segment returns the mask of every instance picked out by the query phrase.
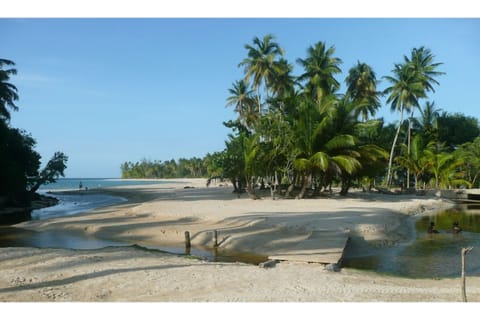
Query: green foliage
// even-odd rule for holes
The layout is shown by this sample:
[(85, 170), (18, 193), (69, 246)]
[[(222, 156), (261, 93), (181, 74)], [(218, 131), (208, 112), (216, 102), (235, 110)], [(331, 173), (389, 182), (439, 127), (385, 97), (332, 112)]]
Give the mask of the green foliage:
[(36, 142), (32, 137), (19, 129), (11, 128), (4, 122), (0, 120), (0, 182), (0, 196), (7, 196), (10, 198), (18, 198), (27, 190), (28, 182), (28, 178), (36, 174), (40, 165), (40, 155), (34, 149)]
[(45, 184), (54, 183), (60, 176), (64, 177), (64, 171), (67, 167), (66, 164), (69, 158), (62, 152), (55, 152), (52, 158), (49, 160), (44, 169), (43, 169), (35, 176), (29, 178), (30, 192), (36, 192), (40, 186)]
[(473, 141), (476, 138), (480, 136), (480, 128), (478, 119), (458, 113), (450, 114), (443, 112), (438, 118), (438, 137), (439, 141), (444, 143), (450, 150), (454, 150), (458, 146), (465, 143)]
[(206, 177), (208, 172), (206, 159), (208, 159), (211, 170), (218, 170), (218, 168), (213, 168), (214, 162), (212, 162), (211, 155), (207, 155), (204, 159), (194, 157), (190, 159), (181, 158), (177, 161), (173, 159), (162, 162), (163, 161), (151, 161), (144, 159), (138, 162), (125, 162), (120, 165), (121, 173), (121, 177), (127, 179), (129, 178), (134, 179), (152, 179), (175, 178), (193, 178)]
[(13, 68), (9, 69), (4, 69), (4, 66), (13, 66), (16, 64), (14, 62), (6, 59), (0, 59), (0, 121), (10, 121), (10, 113), (8, 109), (9, 108), (15, 111), (18, 111), (18, 106), (15, 105), (15, 101), (18, 100), (17, 88), (15, 86), (8, 82), (10, 79), (10, 75), (16, 75), (17, 70)]
[(18, 111), (18, 106), (14, 103), (18, 99), (17, 88), (9, 82), (10, 76), (17, 73), (16, 69), (4, 69), (4, 66), (14, 66), (15, 62), (5, 59), (0, 59), (0, 175), (0, 205), (9, 204), (17, 204), (28, 205), (31, 199), (32, 195), (42, 184), (54, 182), (59, 175), (63, 175), (66, 165), (67, 158), (62, 152), (57, 152), (49, 162), (44, 169), (39, 172), (40, 162), (40, 155), (34, 149), (36, 142), (33, 137), (22, 130), (10, 127), (9, 123), (11, 116), (9, 110)]

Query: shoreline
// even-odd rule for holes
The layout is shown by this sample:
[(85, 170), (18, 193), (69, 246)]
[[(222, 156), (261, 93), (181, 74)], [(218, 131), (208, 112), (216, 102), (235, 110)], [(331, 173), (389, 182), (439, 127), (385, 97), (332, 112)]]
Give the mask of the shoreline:
[[(208, 262), (176, 255), (130, 247), (90, 250), (40, 249), (26, 248), (0, 248), (0, 301), (235, 301), (461, 301), (459, 279), (413, 279), (377, 274), (373, 272), (344, 268), (339, 272), (330, 272), (320, 264), (283, 261), (268, 269), (245, 263)], [(437, 210), (453, 206), (450, 202), (430, 197), (402, 196), (356, 193), (348, 197), (327, 196), (316, 199), (293, 200), (277, 199), (249, 200), (245, 194), (239, 200), (229, 187), (212, 186), (207, 189), (202, 181), (187, 180), (174, 186), (139, 186), (111, 188), (106, 192), (126, 197), (129, 202), (65, 218), (21, 223), (19, 227), (35, 230), (61, 229), (82, 232), (104, 239), (124, 241), (144, 246), (160, 244), (183, 247), (184, 231), (189, 230), (192, 235), (192, 246), (211, 248), (211, 230), (219, 230), (220, 249), (271, 254), (286, 242), (304, 239), (315, 230), (342, 230), (346, 228), (369, 244), (389, 246), (398, 241), (408, 241), (409, 233), (403, 222), (414, 215), (432, 214)], [(480, 301), (480, 277), (469, 277), (467, 286), (469, 301)], [(41, 295), (47, 285), (60, 293), (52, 297)], [(61, 275), (46, 272), (58, 268)], [(10, 271), (13, 266), (17, 272)]]

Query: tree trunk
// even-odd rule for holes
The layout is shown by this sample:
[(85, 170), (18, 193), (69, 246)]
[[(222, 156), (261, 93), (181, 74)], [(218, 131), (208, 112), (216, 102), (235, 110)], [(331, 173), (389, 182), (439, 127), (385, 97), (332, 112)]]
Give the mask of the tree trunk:
[(302, 184), (302, 188), (299, 195), (298, 194), (297, 199), (303, 199), (304, 197), (304, 195), (308, 186), (309, 180), (309, 175), (304, 175), (303, 177)]
[(295, 186), (296, 182), (296, 174), (294, 174), (291, 184), (289, 186), (285, 195), (286, 198), (290, 197), (290, 194), (293, 190)]
[(342, 183), (341, 188), (340, 195), (345, 196), (348, 194), (348, 191), (350, 187), (351, 181), (350, 177), (343, 177), (342, 179)]
[(252, 178), (247, 178), (247, 186), (246, 190), (248, 194), (251, 199), (256, 200), (258, 199), (258, 197), (255, 193), (253, 189), (252, 182)]
[[(408, 128), (407, 147), (407, 151), (408, 159), (410, 159), (411, 138), (411, 118), (413, 115), (413, 111), (411, 115), (411, 116), (408, 120)], [(407, 166), (407, 170), (406, 183), (407, 184), (406, 189), (409, 190), (410, 186), (410, 170)]]
[(403, 120), (403, 108), (402, 106), (401, 113), (400, 122), (395, 136), (394, 139), (391, 150), (390, 155), (388, 168), (387, 179), (387, 186), (390, 186), (391, 184), (391, 170), (395, 148), (397, 141), (401, 128)]

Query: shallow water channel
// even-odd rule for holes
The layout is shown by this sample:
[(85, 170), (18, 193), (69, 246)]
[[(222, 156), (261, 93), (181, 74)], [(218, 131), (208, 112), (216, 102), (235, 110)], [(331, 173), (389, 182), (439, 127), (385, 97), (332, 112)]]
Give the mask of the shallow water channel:
[[(363, 254), (349, 255), (349, 246), (347, 246), (342, 263), (342, 267), (361, 269), (404, 277), (419, 278), (430, 278), (459, 277), (461, 272), (461, 247), (475, 247), (466, 257), (466, 275), (480, 276), (480, 207), (468, 206), (464, 205), (435, 215), (428, 216), (414, 217), (414, 230), (411, 240), (392, 247), (375, 248), (367, 255)], [(75, 233), (70, 231), (50, 230), (40, 232), (18, 228), (11, 226), (0, 226), (0, 247), (28, 247), (78, 249), (95, 249), (113, 246), (130, 246), (134, 244), (97, 238), (83, 233)], [(230, 262), (241, 262), (255, 264), (266, 261), (268, 257), (249, 253), (217, 251), (211, 248), (193, 248), (187, 253), (184, 248), (155, 245), (139, 245), (143, 248), (168, 252), (181, 255), (192, 255), (209, 261)], [(32, 219), (44, 219), (87, 211), (99, 206), (109, 205), (111, 201), (121, 201), (121, 199), (103, 198), (89, 198), (79, 199), (64, 198), (58, 206), (43, 209), (32, 212)], [(433, 220), (439, 234), (427, 234), (427, 228)], [(452, 225), (456, 220), (464, 231), (458, 234), (452, 233)]]
[[(480, 276), (480, 207), (463, 205), (431, 216), (424, 216), (417, 218), (414, 224), (415, 232), (412, 240), (393, 247), (375, 249), (372, 255), (360, 257), (348, 257), (348, 251), (342, 263), (343, 267), (369, 270), (382, 273), (413, 278), (432, 278), (459, 277), (461, 273), (461, 247), (475, 247), (466, 257), (466, 276)], [(435, 228), (440, 233), (430, 234), (426, 231), (431, 222), (435, 222)], [(454, 222), (458, 222), (463, 231), (457, 234), (453, 233), (452, 228)]]
[[(267, 260), (268, 257), (249, 253), (235, 252), (227, 252), (210, 248), (200, 248), (192, 247), (187, 253), (185, 248), (165, 246), (149, 244), (135, 244), (99, 238), (82, 232), (76, 232), (65, 230), (54, 230), (36, 231), (8, 225), (0, 225), (0, 247), (25, 247), (48, 248), (77, 249), (96, 249), (115, 246), (129, 246), (136, 245), (137, 247), (149, 250), (156, 250), (176, 254), (194, 256), (208, 261), (227, 262), (240, 262), (256, 264)], [(101, 194), (76, 195), (64, 194), (53, 194), (60, 201), (57, 205), (32, 211), (30, 214), (31, 220), (42, 220), (73, 215), (89, 211), (94, 209), (124, 202), (127, 199)]]

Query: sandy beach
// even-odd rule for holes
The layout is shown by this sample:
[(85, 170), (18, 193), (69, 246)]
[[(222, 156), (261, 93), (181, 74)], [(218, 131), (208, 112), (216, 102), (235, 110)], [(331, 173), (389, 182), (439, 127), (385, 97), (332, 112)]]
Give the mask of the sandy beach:
[[(131, 246), (128, 247), (81, 250), (22, 248), (0, 248), (0, 301), (104, 301), (207, 302), (211, 301), (236, 302), (334, 302), (338, 301), (359, 302), (397, 301), (418, 302), (461, 302), (460, 279), (410, 279), (345, 268), (338, 272), (330, 272), (323, 264), (288, 261), (281, 261), (271, 268), (262, 268), (253, 264), (241, 263), (213, 262)], [(316, 199), (273, 199), (250, 200), (244, 193), (239, 199), (226, 184), (214, 184), (207, 188), (204, 179), (185, 179), (174, 185), (150, 185), (110, 188), (101, 192), (128, 198), (128, 202), (69, 217), (23, 222), (16, 227), (39, 231), (56, 229), (89, 234), (104, 239), (120, 241), (145, 247), (168, 246), (183, 249), (186, 231), (190, 231), (192, 247), (208, 250), (212, 248), (212, 230), (218, 231), (218, 252), (245, 252), (268, 256), (281, 252), (294, 243), (300, 243), (316, 232), (348, 233), (358, 254), (379, 246), (393, 246), (411, 237), (411, 226), (408, 222), (411, 215), (425, 215), (452, 206), (450, 202), (433, 197), (419, 196), (393, 196), (356, 191), (347, 197), (341, 197), (336, 194), (326, 195)], [(467, 277), (468, 301), (480, 302), (480, 277)]]

